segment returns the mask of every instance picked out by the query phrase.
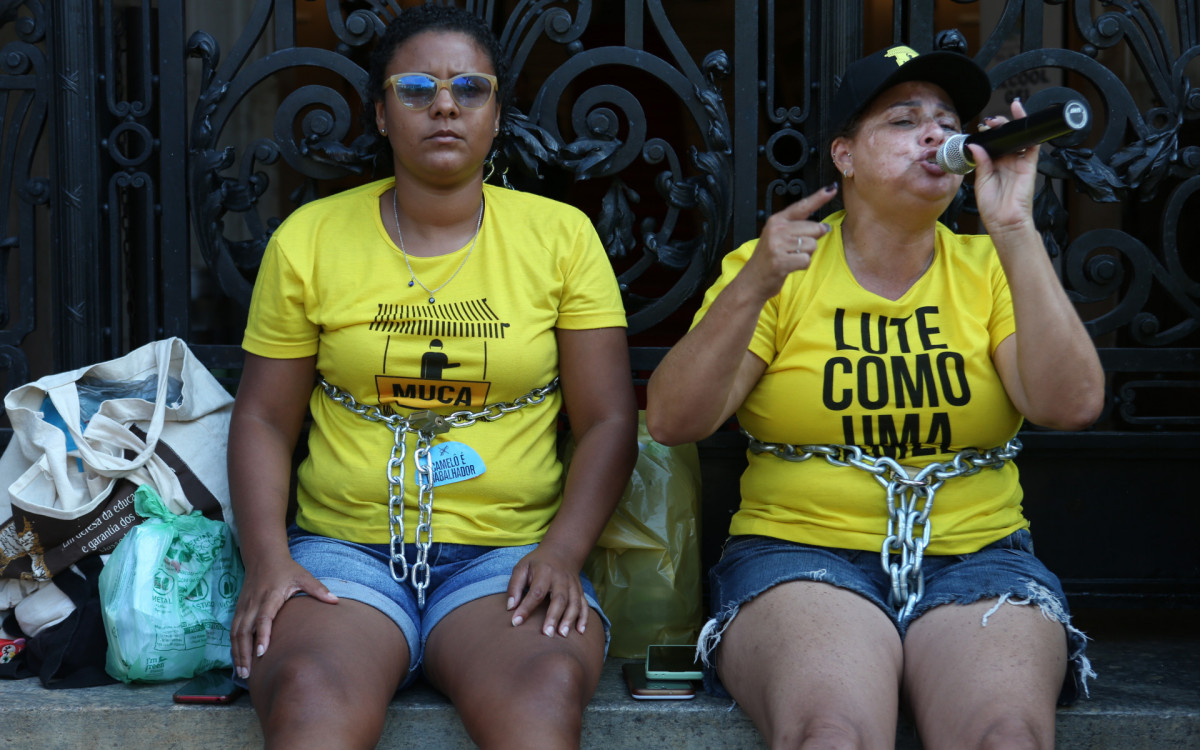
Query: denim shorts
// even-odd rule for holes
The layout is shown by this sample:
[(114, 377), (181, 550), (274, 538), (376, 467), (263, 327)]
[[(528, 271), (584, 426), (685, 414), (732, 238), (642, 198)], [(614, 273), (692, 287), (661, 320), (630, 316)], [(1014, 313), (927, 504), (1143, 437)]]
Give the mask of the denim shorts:
[[(398, 582), (391, 577), (389, 544), (361, 544), (314, 534), (294, 527), (288, 531), (291, 556), (338, 597), (362, 602), (382, 612), (400, 628), (409, 647), (409, 673), (400, 687), (411, 685), (422, 665), (425, 642), (437, 623), (457, 607), (486, 596), (506, 592), (515, 565), (537, 545), (495, 547), (434, 542), (429, 549), (430, 580), (423, 609), (418, 608), (416, 591), (410, 580)], [(586, 602), (599, 615), (604, 627), (607, 653), (610, 623), (599, 606), (592, 583), (581, 572), (580, 577)], [(405, 554), (410, 566), (416, 558), (416, 545), (406, 544)]]
[(794, 581), (819, 581), (852, 591), (874, 603), (892, 620), (902, 640), (912, 622), (936, 606), (953, 603), (968, 604), (985, 599), (999, 599), (999, 604), (1037, 604), (1046, 618), (1062, 623), (1068, 634), (1069, 669), (1059, 699), (1059, 705), (1071, 705), (1082, 694), (1087, 696), (1087, 679), (1095, 675), (1086, 656), (1086, 636), (1071, 625), (1067, 601), (1058, 578), (1034, 555), (1032, 538), (1028, 530), (1020, 530), (971, 554), (923, 557), (922, 566), (925, 582), (924, 594), (909, 617), (902, 620), (888, 602), (891, 584), (881, 565), (880, 552), (819, 547), (760, 536), (739, 536), (728, 538), (719, 562), (709, 571), (712, 616), (701, 633), (699, 650), (705, 658), (705, 688), (718, 697), (730, 697), (717, 677), (711, 653), (740, 606), (778, 584)]

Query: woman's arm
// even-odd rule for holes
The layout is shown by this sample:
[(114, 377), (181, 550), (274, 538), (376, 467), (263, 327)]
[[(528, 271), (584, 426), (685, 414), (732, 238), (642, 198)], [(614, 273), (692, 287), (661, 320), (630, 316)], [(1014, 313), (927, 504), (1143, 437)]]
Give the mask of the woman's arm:
[[(1044, 427), (1068, 430), (1084, 429), (1098, 418), (1104, 403), (1104, 372), (1094, 345), (1056, 275), (1032, 218), (1033, 192), (1036, 178), (1037, 148), (1028, 148), (1024, 154), (1010, 154), (993, 162), (982, 148), (971, 146), (977, 165), (975, 188), (981, 217), (997, 250), (1011, 290), (1017, 332), (1000, 343), (994, 354), (995, 365), (1007, 392), (1017, 409), (1029, 420)], [(1012, 103), (1015, 118), (1025, 115), (1019, 102)]]
[(1100, 415), (1104, 399), (1104, 373), (1095, 348), (1077, 313), (1067, 297), (1049, 261), (1040, 236), (1034, 231), (993, 239), (999, 251), (1012, 294), (1016, 332), (1001, 342), (994, 353), (994, 361), (1008, 395), (1020, 412), (1031, 422), (1050, 429), (1077, 430), (1090, 426)]
[(647, 387), (646, 423), (649, 433), (656, 441), (665, 445), (676, 445), (703, 439), (717, 430), (739, 407), (766, 369), (767, 363), (747, 349), (764, 303), (738, 283), (740, 276), (717, 296), (704, 318), (671, 349), (653, 373)]
[(281, 360), (247, 354), (231, 420), (228, 447), (228, 467), (231, 497), (239, 531), (241, 553), (247, 571), (236, 611), (232, 629), (233, 664), (243, 678), (249, 675), (253, 655), (261, 657), (269, 645), (272, 620), (287, 599), (301, 590), (327, 603), (336, 603), (337, 598), (290, 558), (286, 533), (286, 516), (290, 485), (293, 453), (304, 421), (315, 378), (315, 357)]
[(576, 447), (564, 484), (562, 503), (541, 543), (515, 567), (509, 586), (509, 609), (513, 611), (513, 625), (520, 625), (543, 600), (549, 598), (549, 608), (541, 629), (545, 634), (567, 636), (573, 626), (581, 633), (586, 627), (589, 612), (578, 576), (586, 558), (607, 523), (629, 479), (637, 454), (637, 408), (632, 386), (625, 330), (618, 328), (582, 330), (556, 330), (559, 351), (561, 388)]
[(828, 231), (828, 225), (808, 220), (808, 216), (834, 197), (836, 186), (818, 191), (771, 216), (748, 262), (715, 299), (702, 320), (677, 343), (657, 367), (648, 384), (647, 427), (653, 439), (668, 446), (698, 440), (712, 434), (736, 411), (764, 372), (767, 363), (747, 350), (765, 302), (780, 292), (789, 273), (809, 267), (818, 239)]

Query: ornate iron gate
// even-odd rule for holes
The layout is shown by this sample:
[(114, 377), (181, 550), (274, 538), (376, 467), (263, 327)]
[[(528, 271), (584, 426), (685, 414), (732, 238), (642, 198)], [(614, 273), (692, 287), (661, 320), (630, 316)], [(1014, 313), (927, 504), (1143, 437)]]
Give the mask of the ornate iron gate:
[[(1027, 511), (1074, 594), (1104, 601), (1154, 596), (1162, 600), (1200, 602), (1200, 558), (1186, 533), (1200, 522), (1185, 470), (1200, 444), (1200, 289), (1194, 196), (1200, 188), (1200, 91), (1188, 79), (1200, 50), (1200, 10), (1195, 2), (1033, 2), (778, 0), (468, 0), (466, 6), (492, 22), (522, 81), (502, 158), (514, 184), (580, 204), (596, 221), (620, 278), (630, 320), (635, 367), (644, 374), (683, 330), (721, 254), (756, 234), (767, 214), (831, 179), (823, 148), (836, 72), (862, 52), (898, 39), (919, 48), (957, 47), (974, 54), (1000, 89), (1023, 94), (1030, 110), (1075, 96), (1092, 102), (1092, 128), (1044, 150), (1036, 215), (1062, 276), (1099, 346), (1109, 378), (1109, 407), (1096, 429), (1073, 436), (1027, 429), (1023, 474), (1031, 502)], [(220, 4), (159, 0), (0, 0), (0, 258), (0, 370), (6, 390), (41, 374), (106, 359), (152, 339), (181, 335), (214, 370), (238, 369), (240, 330), (259, 257), (273, 226), (299, 203), (369, 178), (374, 171), (357, 137), (365, 50), (406, 1), (229, 0)], [(706, 443), (716, 466), (740, 461), (740, 445), (720, 435)], [(946, 220), (971, 225), (971, 195), (966, 190)], [(217, 14), (237, 16), (229, 40), (211, 29)], [(729, 495), (705, 508), (710, 523), (723, 524)], [(736, 486), (723, 470), (706, 493), (711, 499)]]

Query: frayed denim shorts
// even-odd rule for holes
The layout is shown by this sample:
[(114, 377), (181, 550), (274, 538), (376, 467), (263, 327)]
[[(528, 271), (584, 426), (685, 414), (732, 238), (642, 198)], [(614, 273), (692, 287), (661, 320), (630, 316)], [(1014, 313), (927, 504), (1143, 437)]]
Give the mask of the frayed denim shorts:
[(1095, 675), (1086, 656), (1086, 636), (1071, 625), (1067, 601), (1058, 578), (1034, 555), (1032, 538), (1028, 530), (1020, 530), (971, 554), (923, 557), (922, 567), (925, 580), (924, 595), (909, 617), (902, 620), (888, 602), (891, 585), (889, 576), (882, 569), (879, 552), (820, 547), (760, 536), (737, 536), (728, 538), (720, 560), (709, 572), (712, 616), (700, 635), (699, 651), (705, 658), (705, 688), (717, 697), (730, 697), (716, 674), (712, 651), (741, 606), (776, 585), (794, 581), (817, 581), (850, 590), (874, 603), (892, 620), (902, 640), (912, 622), (936, 606), (947, 604), (968, 604), (985, 599), (997, 599), (999, 604), (1037, 604), (1047, 618), (1064, 624), (1068, 635), (1068, 670), (1058, 704), (1068, 706), (1087, 693), (1087, 679)]
[[(429, 635), (442, 618), (458, 607), (485, 596), (506, 592), (515, 565), (537, 546), (495, 547), (434, 542), (429, 549), (430, 580), (424, 610), (418, 609), (416, 591), (409, 580), (398, 582), (391, 576), (389, 544), (361, 544), (314, 534), (293, 526), (289, 531), (289, 547), (293, 558), (338, 597), (362, 602), (382, 612), (400, 628), (409, 647), (409, 673), (401, 687), (411, 684), (422, 667), (424, 647)], [(591, 582), (581, 572), (580, 577), (586, 602), (599, 615), (604, 627), (607, 653), (610, 624), (599, 605)], [(411, 566), (416, 557), (415, 545), (405, 544), (405, 555)]]

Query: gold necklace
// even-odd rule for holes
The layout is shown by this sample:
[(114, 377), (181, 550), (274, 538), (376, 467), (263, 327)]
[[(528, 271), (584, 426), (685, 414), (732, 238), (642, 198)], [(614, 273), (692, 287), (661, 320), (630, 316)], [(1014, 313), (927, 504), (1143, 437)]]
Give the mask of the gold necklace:
[(409, 288), (417, 284), (429, 295), (428, 304), (436, 303), (435, 293), (449, 284), (460, 272), (469, 258), (474, 247), (480, 232), (484, 207), (484, 200), (481, 194), (481, 198), (476, 229), (470, 245), (465, 256), (453, 273), (444, 283), (433, 289), (429, 289), (415, 274), (405, 249), (398, 218), (398, 210), (397, 191), (394, 186), (393, 193), (393, 215), (397, 232), (398, 244), (404, 258), (406, 266), (410, 273)]

